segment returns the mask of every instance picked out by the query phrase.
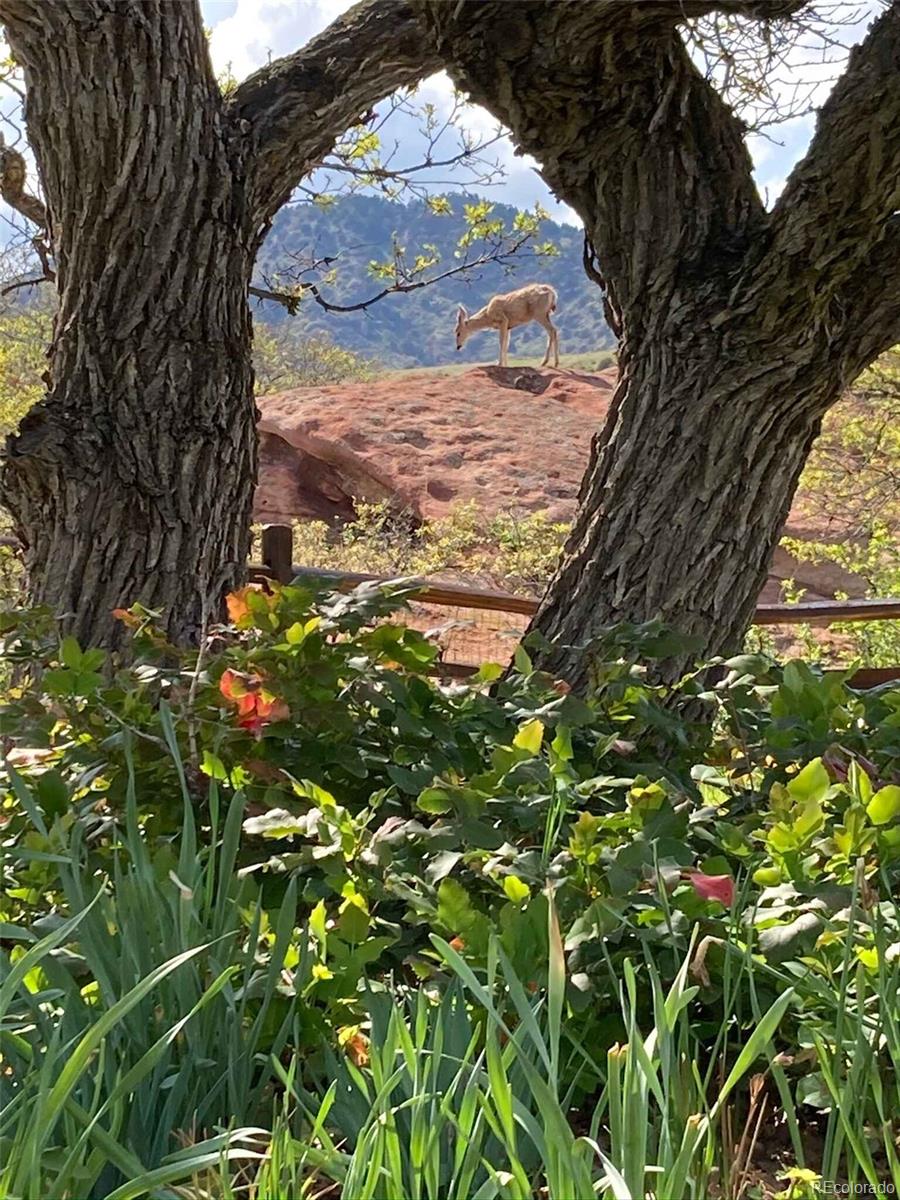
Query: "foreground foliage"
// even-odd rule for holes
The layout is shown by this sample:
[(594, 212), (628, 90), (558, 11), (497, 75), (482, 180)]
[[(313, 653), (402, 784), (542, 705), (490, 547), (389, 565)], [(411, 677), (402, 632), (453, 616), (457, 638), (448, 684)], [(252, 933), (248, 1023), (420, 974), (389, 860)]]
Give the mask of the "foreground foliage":
[[(528, 1196), (545, 1185), (551, 1196), (643, 1194), (704, 1196), (715, 1179), (737, 1194), (750, 1162), (743, 1124), (783, 1111), (781, 1152), (802, 1172), (900, 1182), (896, 1145), (900, 933), (895, 894), (900, 864), (900, 687), (855, 693), (842, 675), (745, 655), (692, 674), (673, 689), (653, 684), (646, 668), (676, 645), (657, 625), (611, 629), (595, 648), (594, 692), (586, 702), (534, 668), (522, 648), (508, 677), (489, 664), (467, 685), (435, 683), (437, 649), (423, 636), (387, 619), (410, 591), (401, 584), (334, 595), (299, 586), (239, 592), (229, 599), (230, 625), (212, 630), (199, 656), (169, 647), (140, 608), (119, 613), (134, 635), (128, 664), (56, 636), (46, 615), (14, 612), (3, 619), (6, 659), (23, 677), (0, 713), (7, 762), (3, 796), (3, 1064), (10, 1087), (0, 1118), (5, 1194), (144, 1195), (183, 1179), (254, 1180), (260, 1195), (302, 1194), (324, 1175), (353, 1196)], [(825, 1131), (812, 1168), (803, 1156), (808, 1122)]]

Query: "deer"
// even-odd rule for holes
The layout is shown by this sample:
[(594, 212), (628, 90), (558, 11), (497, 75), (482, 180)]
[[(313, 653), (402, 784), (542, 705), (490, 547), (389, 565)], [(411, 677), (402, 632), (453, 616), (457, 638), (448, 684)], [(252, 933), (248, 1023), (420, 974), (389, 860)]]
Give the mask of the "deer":
[(507, 367), (510, 329), (535, 321), (548, 332), (548, 346), (541, 366), (548, 366), (552, 351), (555, 369), (559, 367), (559, 340), (558, 331), (549, 318), (557, 306), (557, 293), (553, 287), (543, 284), (531, 284), (510, 293), (494, 296), (486, 306), (469, 316), (465, 307), (459, 305), (456, 326), (456, 348), (460, 351), (471, 334), (482, 329), (495, 329), (499, 331), (500, 350), (499, 367)]

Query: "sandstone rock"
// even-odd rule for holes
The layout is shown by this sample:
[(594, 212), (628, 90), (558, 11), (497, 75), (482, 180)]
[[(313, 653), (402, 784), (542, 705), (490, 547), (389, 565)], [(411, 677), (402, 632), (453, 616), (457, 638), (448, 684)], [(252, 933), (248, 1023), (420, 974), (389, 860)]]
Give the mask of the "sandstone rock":
[(554, 519), (570, 519), (594, 429), (604, 420), (615, 383), (615, 371), (591, 375), (527, 368), (484, 367), (456, 375), (410, 373), (371, 382), (300, 389), (260, 398), (261, 464), (255, 511), (257, 521), (282, 521), (293, 517), (343, 520), (352, 513), (353, 501), (389, 499), (418, 518), (441, 516), (455, 503), (474, 499), (486, 512), (546, 510)]
[[(460, 373), (407, 372), (375, 381), (299, 389), (259, 398), (261, 442), (260, 478), (255, 500), (255, 520), (274, 523), (313, 518), (339, 523), (352, 518), (355, 500), (388, 500), (417, 519), (443, 516), (454, 504), (474, 500), (483, 511), (546, 512), (554, 520), (571, 520), (594, 433), (606, 418), (616, 381), (615, 368), (591, 375), (562, 370), (488, 366)], [(861, 596), (860, 582), (836, 567), (798, 564), (779, 548), (762, 600), (780, 600), (780, 579), (794, 578), (811, 599), (830, 597), (837, 589)], [(807, 538), (829, 536), (800, 500), (792, 512), (787, 531)]]

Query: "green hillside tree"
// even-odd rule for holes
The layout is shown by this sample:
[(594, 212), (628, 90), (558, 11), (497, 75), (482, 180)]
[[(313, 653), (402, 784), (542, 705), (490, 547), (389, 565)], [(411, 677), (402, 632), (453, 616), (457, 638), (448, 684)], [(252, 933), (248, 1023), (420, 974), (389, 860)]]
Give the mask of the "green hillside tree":
[(900, 2), (886, 3), (819, 112), (815, 136), (772, 210), (767, 211), (753, 181), (745, 127), (725, 93), (698, 68), (683, 37), (686, 19), (712, 18), (734, 66), (735, 42), (756, 19), (766, 21), (765, 37), (790, 38), (792, 25), (810, 11), (800, 0), (688, 0), (632, 3), (586, 0), (582, 3), (415, 0), (455, 83), (510, 128), (518, 147), (538, 159), (545, 181), (584, 219), (587, 266), (603, 293), (609, 323), (618, 334), (621, 378), (607, 423), (595, 438), (578, 514), (561, 564), (534, 624), (549, 642), (542, 663), (577, 685), (589, 679), (591, 642), (608, 623), (662, 617), (710, 654), (740, 647), (799, 478), (824, 415), (864, 367), (900, 338)]

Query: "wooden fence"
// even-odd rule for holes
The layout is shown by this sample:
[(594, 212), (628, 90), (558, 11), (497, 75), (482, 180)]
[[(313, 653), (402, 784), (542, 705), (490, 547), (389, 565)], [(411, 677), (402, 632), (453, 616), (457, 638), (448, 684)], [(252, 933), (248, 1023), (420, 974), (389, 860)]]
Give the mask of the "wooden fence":
[[(827, 626), (837, 622), (856, 622), (900, 619), (900, 599), (860, 599), (843, 601), (818, 601), (794, 604), (761, 604), (756, 610), (753, 623), (758, 626)], [(376, 575), (313, 569), (292, 564), (292, 531), (289, 526), (267, 525), (262, 530), (262, 564), (251, 564), (251, 576), (259, 580), (271, 578), (286, 582), (298, 577), (332, 579), (338, 588), (350, 588), (360, 583), (384, 578)], [(423, 580), (423, 586), (415, 600), (422, 606), (477, 612), (484, 611), (510, 615), (519, 619), (522, 626), (537, 610), (538, 602), (532, 598)], [(863, 668), (850, 679), (853, 686), (863, 688), (900, 679), (900, 666), (883, 668)], [(450, 677), (464, 677), (474, 672), (475, 664), (441, 661), (441, 672)]]
[[(760, 605), (756, 610), (753, 623), (758, 626), (827, 626), (837, 622), (900, 620), (900, 599), (854, 600)], [(512, 619), (513, 627), (493, 632), (494, 640), (507, 636), (511, 639), (523, 631), (528, 619), (537, 611), (538, 602), (534, 599), (501, 592), (469, 588), (426, 580), (415, 602), (425, 610), (433, 608), (470, 613), (494, 613)], [(262, 532), (262, 563), (250, 565), (250, 577), (259, 580), (268, 578), (286, 582), (298, 577), (331, 579), (338, 588), (350, 588), (360, 583), (383, 578), (375, 575), (321, 570), (294, 565), (292, 561), (292, 528), (284, 525), (266, 525)], [(900, 679), (900, 666), (883, 668), (863, 668), (850, 681), (855, 687), (869, 687)], [(465, 677), (474, 671), (475, 663), (441, 661), (440, 672), (449, 677)], [(0, 535), (0, 546), (17, 547), (17, 540)], [(473, 624), (470, 619), (457, 624)]]

